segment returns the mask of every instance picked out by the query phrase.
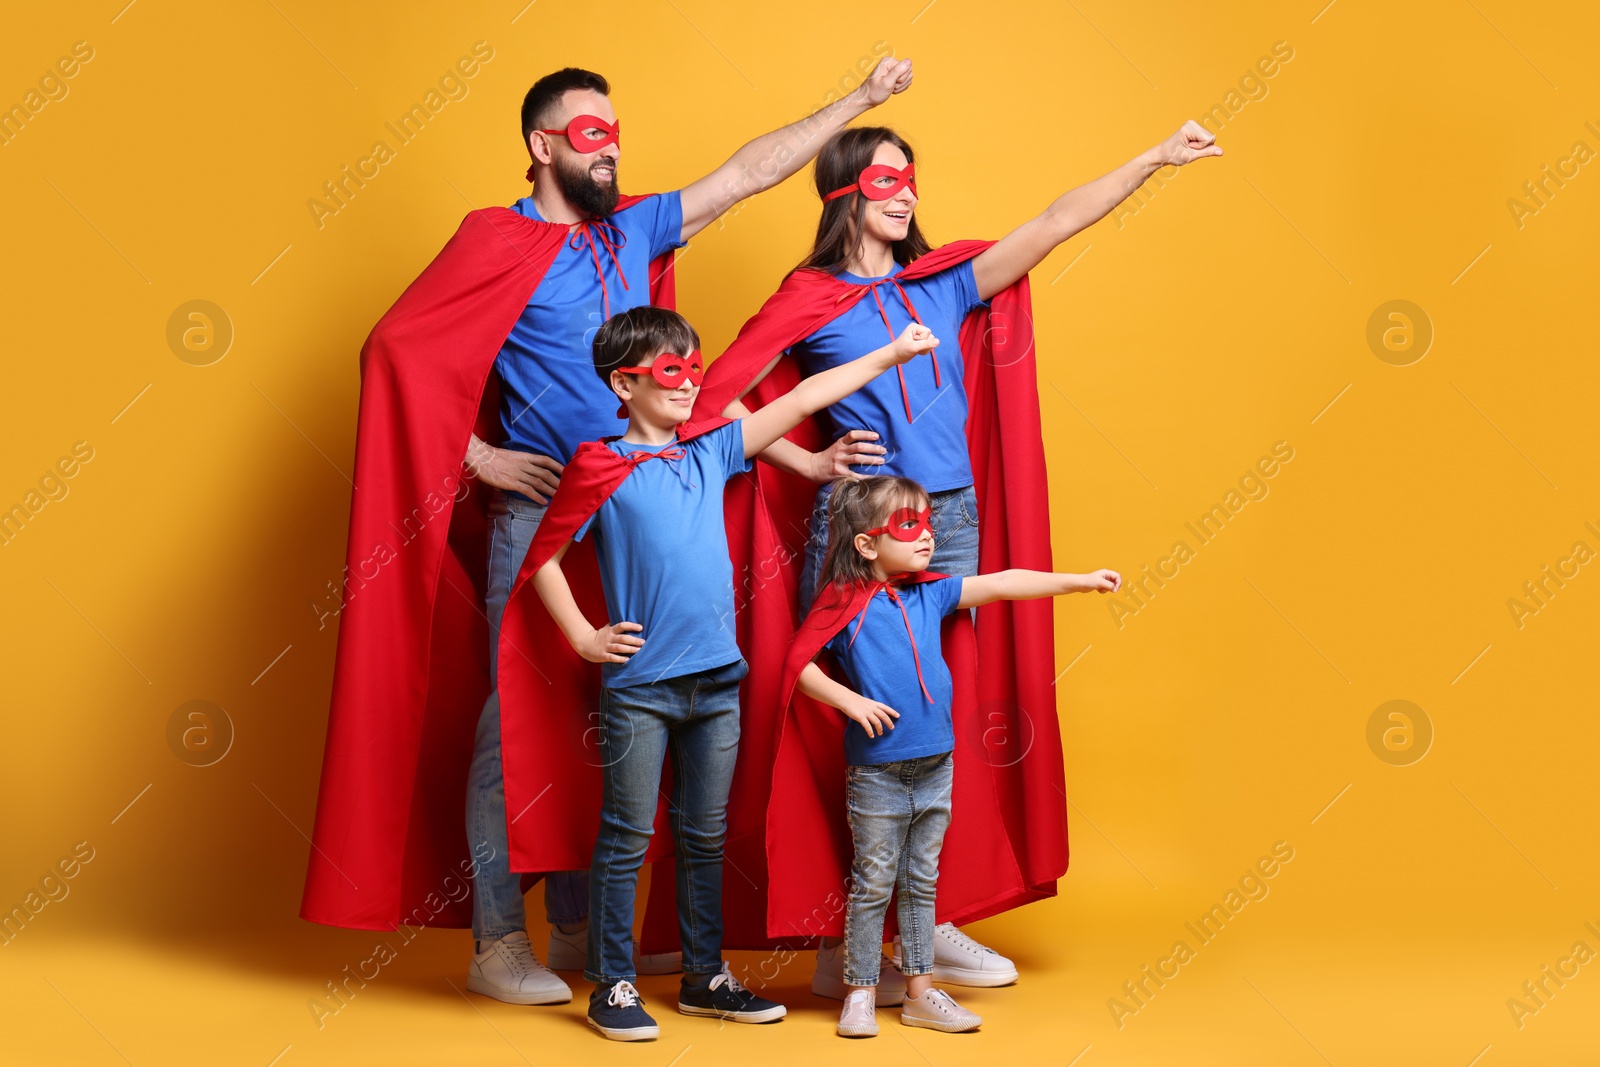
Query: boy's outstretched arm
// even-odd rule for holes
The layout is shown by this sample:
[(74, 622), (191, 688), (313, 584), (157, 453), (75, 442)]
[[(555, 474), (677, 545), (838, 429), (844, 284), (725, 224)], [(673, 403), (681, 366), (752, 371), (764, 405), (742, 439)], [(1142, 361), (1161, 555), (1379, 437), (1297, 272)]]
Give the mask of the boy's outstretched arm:
[(1057, 596), (1075, 592), (1113, 592), (1120, 588), (1122, 578), (1117, 572), (1104, 568), (1087, 574), (1057, 573), (1018, 569), (1007, 570), (964, 578), (958, 608), (969, 608), (1001, 600), (1023, 600)]
[(872, 73), (856, 90), (805, 118), (748, 142), (716, 170), (682, 188), (681, 201), (683, 220), (681, 239), (686, 241), (741, 200), (779, 184), (815, 158), (823, 144), (855, 118), (910, 86), (913, 74), (910, 59), (883, 58)]
[(643, 645), (644, 639), (630, 635), (643, 629), (638, 623), (620, 622), (597, 629), (590, 624), (577, 604), (559, 563), (572, 543), (570, 539), (531, 577), (534, 587), (571, 646), (587, 661), (601, 663), (623, 663)]
[(803, 669), (796, 684), (802, 693), (837, 709), (861, 725), (869, 736), (882, 736), (885, 731), (894, 729), (893, 719), (899, 717), (899, 713), (879, 702), (870, 700), (828, 677), (813, 661)]
[(847, 363), (804, 379), (788, 393), (741, 420), (746, 458), (755, 456), (809, 416), (857, 391), (885, 370), (907, 362), (919, 354), (933, 350), (940, 343), (928, 328), (912, 322), (892, 343)]

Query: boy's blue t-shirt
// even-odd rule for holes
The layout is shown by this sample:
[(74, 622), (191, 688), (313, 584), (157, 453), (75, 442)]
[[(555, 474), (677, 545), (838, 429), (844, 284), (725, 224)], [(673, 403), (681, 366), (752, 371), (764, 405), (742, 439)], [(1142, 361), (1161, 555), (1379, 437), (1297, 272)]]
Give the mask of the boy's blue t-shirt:
[[(901, 284), (923, 322), (941, 342), (936, 350), (941, 382), (935, 386), (933, 360), (924, 354), (902, 366), (913, 420), (908, 422), (899, 375), (891, 368), (861, 389), (825, 410), (831, 439), (854, 429), (874, 430), (881, 436), (876, 443), (888, 449), (883, 465), (858, 465), (854, 469), (862, 474), (898, 475), (914, 479), (932, 493), (973, 485), (966, 433), (968, 403), (964, 385), (964, 363), (959, 342), (960, 326), (972, 308), (981, 305), (971, 259), (931, 275)], [(884, 312), (870, 293), (830, 323), (788, 349), (805, 376), (849, 362), (888, 343), (914, 320), (893, 283), (885, 282), (876, 287)], [(847, 283), (864, 286), (880, 280), (842, 272), (834, 276)], [(897, 263), (886, 278), (900, 274), (903, 268)]]
[[(594, 370), (592, 341), (605, 316), (601, 285), (589, 243), (566, 239), (504, 343), (494, 363), (501, 382), (500, 412), (503, 435), (501, 447), (546, 455), (566, 464), (579, 444), (626, 431), (626, 421), (618, 417), (618, 400)], [(604, 248), (597, 246), (612, 315), (650, 303), (649, 263), (663, 252), (683, 246), (681, 195), (675, 191), (649, 197), (609, 217), (621, 236), (612, 235), (621, 274)], [(530, 218), (541, 219), (530, 196), (517, 201), (510, 209)]]
[[(878, 764), (949, 752), (954, 748), (952, 713), (953, 683), (942, 653), (940, 633), (944, 616), (957, 609), (964, 579), (955, 577), (901, 586), (896, 590), (906, 610), (906, 617), (882, 589), (870, 598), (857, 634), (858, 614), (825, 646), (836, 658), (852, 689), (861, 695), (884, 704), (899, 713), (893, 729), (873, 738), (854, 720), (846, 722), (846, 762), (851, 765)], [(922, 679), (934, 701), (930, 704), (922, 691), (906, 622), (908, 618), (920, 660)]]
[(646, 643), (623, 664), (602, 663), (602, 684), (611, 689), (649, 683), (723, 666), (742, 658), (736, 639), (733, 573), (724, 524), (724, 491), (726, 480), (751, 468), (745, 455), (742, 423), (736, 421), (688, 441), (653, 447), (612, 440), (607, 446), (620, 455), (682, 447), (684, 459), (656, 458), (640, 463), (572, 538), (576, 542), (594, 529), (596, 553), (610, 622), (639, 622)]

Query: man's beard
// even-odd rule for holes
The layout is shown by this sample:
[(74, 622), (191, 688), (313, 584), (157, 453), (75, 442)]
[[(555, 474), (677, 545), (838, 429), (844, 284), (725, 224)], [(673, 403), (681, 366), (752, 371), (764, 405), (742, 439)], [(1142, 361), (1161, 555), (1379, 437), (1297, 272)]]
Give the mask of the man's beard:
[(590, 217), (603, 218), (610, 216), (615, 210), (619, 199), (618, 172), (615, 160), (609, 163), (613, 171), (612, 181), (604, 185), (591, 176), (591, 167), (597, 164), (574, 161), (569, 164), (557, 159), (554, 169), (558, 185), (566, 199), (581, 212)]

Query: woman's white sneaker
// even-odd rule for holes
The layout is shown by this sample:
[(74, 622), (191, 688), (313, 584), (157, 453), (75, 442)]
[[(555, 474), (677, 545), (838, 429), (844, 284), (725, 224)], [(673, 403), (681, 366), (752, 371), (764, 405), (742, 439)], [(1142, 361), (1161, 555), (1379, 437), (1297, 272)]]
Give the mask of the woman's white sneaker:
[(516, 931), (488, 945), (483, 952), (474, 954), (467, 978), (467, 990), (509, 1003), (528, 1005), (557, 1004), (571, 1002), (571, 990), (561, 978), (543, 966), (533, 954), (527, 934), (523, 931)]
[(874, 1037), (878, 1035), (879, 1029), (877, 1023), (873, 990), (868, 989), (858, 989), (847, 993), (837, 1026), (837, 1034), (844, 1037)]
[[(563, 931), (556, 925), (552, 924), (547, 957), (549, 969), (556, 971), (569, 970), (583, 971), (587, 964), (588, 924), (584, 923), (571, 932)], [(655, 954), (641, 954), (639, 941), (635, 938), (633, 947), (635, 968), (637, 975), (658, 975), (681, 972), (682, 954), (678, 951)]]
[[(814, 994), (837, 1000), (845, 1000), (849, 989), (844, 980), (844, 948), (842, 944), (828, 948), (818, 948), (811, 988)], [(881, 961), (875, 996), (876, 1003), (883, 1006), (894, 1006), (902, 1003), (906, 990), (905, 978), (886, 958)]]
[[(991, 987), (1008, 985), (1018, 980), (1018, 971), (1013, 962), (992, 949), (974, 940), (952, 924), (944, 923), (935, 927), (933, 981), (942, 983), (974, 987)], [(893, 944), (893, 960), (896, 967), (902, 966), (902, 946), (898, 935)]]
[(982, 1025), (982, 1017), (960, 1006), (947, 994), (936, 988), (930, 988), (920, 997), (915, 998), (907, 997), (902, 1006), (901, 1020), (904, 1025), (927, 1028), (950, 1033), (964, 1032), (976, 1029)]

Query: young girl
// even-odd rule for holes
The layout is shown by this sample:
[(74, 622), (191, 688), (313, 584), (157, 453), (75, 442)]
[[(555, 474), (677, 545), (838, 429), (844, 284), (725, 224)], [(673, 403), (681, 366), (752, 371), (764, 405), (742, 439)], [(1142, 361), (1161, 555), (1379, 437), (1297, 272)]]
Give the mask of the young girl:
[(837, 1031), (842, 1036), (876, 1036), (875, 991), (879, 976), (883, 928), (891, 890), (896, 890), (906, 992), (901, 1015), (903, 1024), (957, 1033), (977, 1028), (982, 1020), (932, 985), (938, 857), (950, 818), (954, 739), (951, 715), (952, 681), (941, 650), (940, 623), (947, 613), (1000, 600), (1032, 599), (1086, 591), (1112, 592), (1120, 587), (1120, 574), (1104, 569), (1088, 574), (1011, 570), (968, 577), (947, 577), (927, 570), (935, 544), (930, 495), (916, 482), (896, 475), (837, 482), (829, 506), (829, 549), (821, 571), (818, 598), (797, 640), (832, 652), (850, 685), (832, 680), (812, 661), (798, 674), (798, 690), (841, 711), (857, 725), (845, 730), (847, 809), (855, 849), (845, 921), (844, 979), (847, 992)]

